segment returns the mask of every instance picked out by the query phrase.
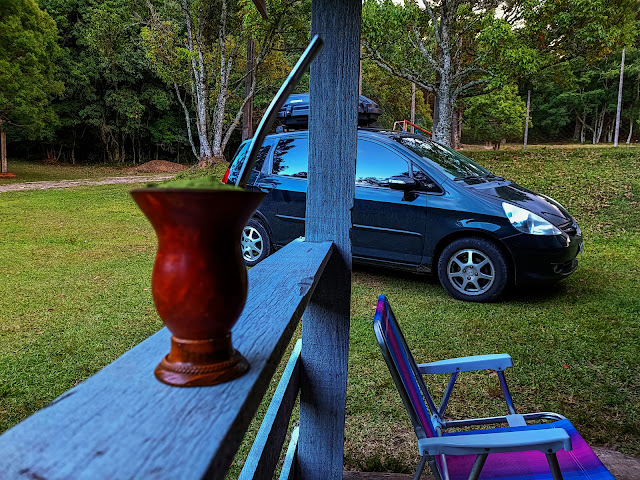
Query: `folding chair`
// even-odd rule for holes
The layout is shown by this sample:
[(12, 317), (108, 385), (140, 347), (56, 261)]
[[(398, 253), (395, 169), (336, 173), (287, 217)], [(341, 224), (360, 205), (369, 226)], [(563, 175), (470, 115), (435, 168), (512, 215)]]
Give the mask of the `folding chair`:
[[(436, 480), (478, 480), (482, 473), (482, 479), (520, 480), (563, 479), (615, 480), (614, 478), (568, 420), (561, 415), (549, 412), (517, 414), (504, 375), (504, 370), (512, 365), (511, 356), (504, 354), (471, 356), (416, 365), (386, 297), (382, 294), (379, 298), (373, 326), (381, 351), (408, 413), (417, 436), (420, 459), (414, 478), (418, 480), (427, 462)], [(503, 416), (445, 421), (443, 416), (459, 372), (493, 369), (497, 372), (509, 413)], [(433, 402), (423, 379), (424, 374), (451, 374), (449, 382), (439, 406)], [(509, 425), (501, 428), (446, 431), (450, 429), (503, 423)], [(526, 424), (535, 420), (547, 420), (547, 423)]]

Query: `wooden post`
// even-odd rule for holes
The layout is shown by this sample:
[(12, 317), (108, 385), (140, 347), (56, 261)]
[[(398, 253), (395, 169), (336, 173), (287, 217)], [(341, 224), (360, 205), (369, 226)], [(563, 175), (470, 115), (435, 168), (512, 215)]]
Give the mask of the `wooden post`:
[(325, 47), (312, 65), (310, 79), (309, 168), (305, 235), (307, 241), (315, 242), (331, 240), (337, 247), (315, 291), (303, 319), (302, 377), (300, 411), (300, 431), (298, 457), (299, 479), (338, 480), (342, 478), (351, 287), (351, 212), (354, 200), (357, 139), (359, 53), (362, 0), (312, 0), (312, 34), (319, 34), (325, 43)]
[[(247, 39), (247, 52), (246, 71), (247, 75), (245, 81), (245, 96), (249, 93), (251, 89), (253, 79), (255, 76), (255, 43), (252, 37)], [(243, 116), (242, 139), (243, 141), (252, 137), (253, 135), (253, 95), (245, 105), (243, 111)]]
[(3, 130), (2, 125), (2, 120), (0, 120), (0, 173), (8, 173), (7, 167), (8, 169), (7, 163), (6, 140), (6, 134)]

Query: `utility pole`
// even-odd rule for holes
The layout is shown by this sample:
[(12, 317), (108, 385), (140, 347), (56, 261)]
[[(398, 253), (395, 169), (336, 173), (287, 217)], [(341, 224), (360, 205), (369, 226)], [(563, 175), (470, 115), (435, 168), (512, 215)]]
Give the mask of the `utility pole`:
[[(410, 120), (412, 124), (415, 124), (415, 111), (416, 89), (416, 84), (412, 82), (412, 87), (411, 108), (411, 120)], [(411, 133), (415, 133), (415, 129), (413, 125), (411, 125)]]
[(363, 78), (362, 57), (363, 50), (362, 45), (362, 40), (361, 38), (360, 48), (360, 52), (359, 71), (358, 90), (358, 94), (362, 96), (362, 84)]
[[(251, 90), (252, 85), (255, 74), (255, 43), (252, 37), (247, 39), (247, 56), (246, 67), (245, 90), (245, 95), (248, 95)], [(253, 135), (253, 94), (243, 107), (243, 116), (242, 139), (243, 141), (252, 137)]]
[(621, 118), (621, 102), (622, 98), (623, 78), (624, 74), (625, 54), (625, 48), (623, 48), (621, 60), (621, 64), (619, 82), (618, 94), (616, 116), (615, 128), (614, 139), (614, 147), (618, 146), (619, 135), (619, 131)]

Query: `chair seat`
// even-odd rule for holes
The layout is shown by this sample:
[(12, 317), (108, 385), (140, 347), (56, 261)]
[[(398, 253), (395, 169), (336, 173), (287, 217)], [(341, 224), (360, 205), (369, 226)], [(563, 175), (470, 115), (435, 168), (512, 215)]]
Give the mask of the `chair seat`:
[[(445, 436), (452, 435), (462, 435), (551, 428), (563, 428), (569, 434), (572, 441), (573, 449), (568, 452), (563, 450), (557, 451), (557, 456), (564, 480), (615, 480), (611, 474), (568, 420), (564, 419), (549, 423), (531, 425), (520, 427), (509, 427), (493, 429), (445, 433)], [(498, 453), (489, 455), (481, 474), (480, 480), (498, 479), (503, 480), (544, 480), (552, 478), (545, 455), (537, 451)], [(453, 456), (446, 456), (450, 480), (467, 480), (476, 455)]]

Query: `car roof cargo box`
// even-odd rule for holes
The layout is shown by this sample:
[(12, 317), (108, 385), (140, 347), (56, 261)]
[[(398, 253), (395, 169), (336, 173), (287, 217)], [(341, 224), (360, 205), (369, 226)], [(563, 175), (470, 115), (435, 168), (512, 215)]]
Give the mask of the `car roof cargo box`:
[[(309, 93), (295, 94), (290, 95), (278, 113), (278, 120), (287, 128), (308, 128), (309, 104)], [(358, 124), (361, 126), (368, 126), (375, 122), (382, 113), (381, 108), (372, 100), (360, 94), (359, 99), (359, 107)]]

